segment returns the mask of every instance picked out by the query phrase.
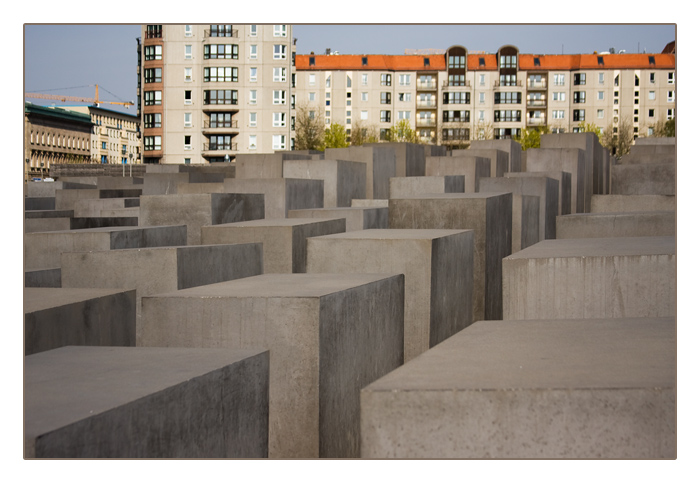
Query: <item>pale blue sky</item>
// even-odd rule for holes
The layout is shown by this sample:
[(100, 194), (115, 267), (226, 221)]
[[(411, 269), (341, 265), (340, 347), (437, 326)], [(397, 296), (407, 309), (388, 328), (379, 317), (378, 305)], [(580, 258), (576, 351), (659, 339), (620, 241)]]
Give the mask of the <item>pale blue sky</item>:
[[(501, 45), (514, 44), (524, 53), (558, 54), (565, 53), (590, 53), (614, 48), (632, 53), (641, 52), (660, 52), (668, 42), (675, 40), (675, 25), (464, 25), (415, 24), (383, 25), (293, 24), (293, 35), (297, 40), (297, 54), (324, 53), (327, 47), (344, 54), (403, 54), (406, 49), (444, 49), (452, 45), (463, 45), (469, 50), (495, 52)], [(115, 101), (136, 101), (136, 38), (140, 36), (140, 25), (82, 24), (36, 25), (26, 24), (24, 30), (25, 91), (87, 97), (94, 97), (94, 84), (100, 85), (100, 99)], [(40, 99), (28, 99), (38, 105), (52, 102)], [(119, 105), (103, 105), (106, 109), (123, 110)], [(135, 114), (135, 107), (123, 111)]]

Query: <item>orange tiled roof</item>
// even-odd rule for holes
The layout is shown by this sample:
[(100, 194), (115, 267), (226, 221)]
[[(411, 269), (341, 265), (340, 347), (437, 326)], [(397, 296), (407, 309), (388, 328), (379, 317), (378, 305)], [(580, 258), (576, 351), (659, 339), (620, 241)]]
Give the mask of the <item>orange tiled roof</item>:
[[(675, 54), (628, 54), (587, 54), (553, 55), (519, 54), (519, 70), (567, 70), (590, 69), (622, 69), (645, 68), (675, 68)], [(366, 70), (415, 71), (438, 71), (446, 69), (445, 55), (313, 55), (305, 55), (296, 55), (296, 70)], [(467, 59), (467, 71), (494, 71), (498, 69), (497, 54), (468, 54)], [(311, 66), (309, 60), (313, 56), (316, 64)], [(429, 58), (429, 66), (424, 65), (424, 58)], [(654, 57), (655, 64), (650, 64), (649, 57)], [(364, 57), (368, 60), (366, 66), (361, 62)], [(535, 58), (539, 59), (539, 66), (535, 66)], [(599, 64), (598, 57), (602, 57), (603, 65)]]

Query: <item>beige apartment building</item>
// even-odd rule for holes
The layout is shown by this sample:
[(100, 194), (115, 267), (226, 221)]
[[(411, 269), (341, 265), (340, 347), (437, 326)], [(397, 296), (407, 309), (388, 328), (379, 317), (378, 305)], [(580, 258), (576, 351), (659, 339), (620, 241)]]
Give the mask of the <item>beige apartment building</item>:
[(138, 103), (143, 135), (143, 158), (145, 163), (178, 164), (204, 164), (214, 162), (233, 161), (240, 153), (270, 153), (294, 148), (293, 137), (295, 114), (295, 48), (290, 25), (222, 25), (143, 25), (138, 64)]
[(422, 141), (455, 147), (465, 147), (471, 139), (508, 138), (520, 135), (525, 128), (546, 126), (553, 132), (577, 132), (581, 122), (592, 123), (603, 129), (617, 129), (624, 120), (632, 125), (635, 137), (650, 135), (657, 121), (675, 118), (675, 42), (657, 54), (600, 53), (569, 55), (549, 55), (521, 54), (516, 46), (505, 45), (494, 54), (469, 51), (464, 46), (452, 46), (440, 53), (430, 52), (405, 55), (340, 55), (329, 52), (296, 56), (297, 83), (296, 88), (297, 102), (315, 116), (322, 116), (326, 125), (337, 123), (345, 126), (349, 137), (354, 126), (376, 127), (382, 139), (397, 120), (408, 119)]

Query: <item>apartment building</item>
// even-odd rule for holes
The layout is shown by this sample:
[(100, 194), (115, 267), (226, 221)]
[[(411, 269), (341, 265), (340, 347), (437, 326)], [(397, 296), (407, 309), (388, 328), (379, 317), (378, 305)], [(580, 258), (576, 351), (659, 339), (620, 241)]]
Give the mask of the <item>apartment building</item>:
[(178, 164), (198, 164), (231, 161), (240, 153), (270, 153), (294, 148), (295, 94), (295, 46), (290, 25), (142, 25), (142, 39), (138, 44), (138, 102), (143, 134), (143, 158), (145, 163)]
[(325, 124), (337, 123), (345, 126), (349, 137), (353, 126), (377, 126), (381, 139), (398, 120), (408, 119), (422, 141), (455, 147), (463, 147), (472, 139), (494, 138), (499, 139), (519, 136), (524, 128), (545, 126), (554, 132), (577, 132), (580, 122), (591, 123), (603, 129), (617, 129), (623, 121), (633, 125), (634, 137), (649, 135), (657, 121), (675, 118), (675, 50), (669, 46), (661, 54), (600, 53), (569, 55), (549, 55), (521, 54), (516, 46), (505, 45), (494, 54), (468, 51), (464, 46), (451, 46), (442, 53), (403, 55), (339, 55), (328, 52), (323, 55), (296, 55), (297, 82), (296, 87), (297, 102), (315, 116), (323, 116)]

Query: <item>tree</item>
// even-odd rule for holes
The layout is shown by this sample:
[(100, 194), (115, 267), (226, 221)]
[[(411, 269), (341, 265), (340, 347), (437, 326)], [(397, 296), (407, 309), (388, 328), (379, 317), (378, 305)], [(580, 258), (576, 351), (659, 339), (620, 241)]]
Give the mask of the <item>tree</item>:
[(387, 136), (387, 141), (392, 142), (400, 142), (419, 143), (419, 139), (416, 131), (412, 128), (408, 119), (401, 119), (395, 124), (390, 129)]
[(494, 138), (494, 129), (492, 123), (479, 120), (475, 125), (474, 131), (473, 129), (472, 134), (472, 140), (489, 140)]
[(623, 155), (628, 154), (634, 140), (632, 124), (629, 118), (620, 118), (617, 128), (610, 123), (599, 136), (600, 141), (602, 146), (609, 150), (615, 158), (620, 159)]
[(521, 135), (515, 139), (515, 140), (521, 144), (522, 150), (526, 150), (532, 148), (540, 148), (541, 134), (549, 134), (549, 129), (545, 126), (541, 127), (527, 128), (521, 131)]
[(588, 132), (595, 133), (598, 137), (600, 140), (602, 133), (602, 131), (600, 127), (593, 123), (585, 123), (585, 121), (581, 121), (578, 126), (577, 125), (579, 131), (577, 132)]
[(651, 126), (652, 132), (651, 137), (675, 137), (675, 120), (673, 117), (672, 119), (666, 120), (661, 119), (655, 123)]
[(322, 151), (324, 148), (324, 128), (322, 119), (314, 115), (314, 111), (310, 111), (307, 106), (298, 106), (295, 124), (295, 150), (315, 150)]
[(343, 148), (348, 146), (347, 137), (345, 130), (343, 126), (337, 123), (333, 122), (328, 129), (325, 130), (324, 137), (324, 144), (325, 148)]
[(377, 143), (379, 139), (379, 131), (377, 125), (366, 125), (361, 121), (356, 121), (352, 128), (350, 141), (352, 145), (359, 146), (368, 143)]

